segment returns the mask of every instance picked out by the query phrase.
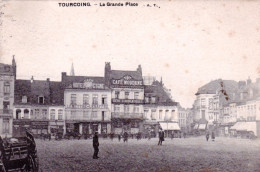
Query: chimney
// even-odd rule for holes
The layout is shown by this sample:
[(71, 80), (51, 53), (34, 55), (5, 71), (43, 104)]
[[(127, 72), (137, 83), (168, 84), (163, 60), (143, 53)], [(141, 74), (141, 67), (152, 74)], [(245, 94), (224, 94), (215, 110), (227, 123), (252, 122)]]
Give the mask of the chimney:
[(74, 67), (73, 62), (71, 68), (70, 76), (75, 76), (74, 69)]
[(16, 70), (16, 66), (15, 55), (13, 55), (12, 64), (13, 71), (14, 75), (14, 79), (16, 80), (16, 72), (17, 74)]
[(32, 75), (31, 79), (31, 83), (35, 82), (34, 81), (34, 77)]
[(61, 75), (61, 80), (63, 83), (63, 79), (64, 80), (66, 76), (66, 72), (62, 72)]
[(110, 80), (111, 67), (110, 62), (105, 62), (105, 72), (104, 70), (105, 83), (108, 87), (110, 84), (109, 80)]
[(142, 76), (142, 70), (141, 65), (138, 65), (137, 72), (139, 72)]

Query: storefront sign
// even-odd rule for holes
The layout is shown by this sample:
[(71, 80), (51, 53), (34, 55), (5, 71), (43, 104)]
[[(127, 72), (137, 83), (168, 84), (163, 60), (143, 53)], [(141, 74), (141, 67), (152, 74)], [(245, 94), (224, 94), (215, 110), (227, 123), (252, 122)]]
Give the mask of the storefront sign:
[(32, 120), (31, 125), (36, 126), (43, 126), (47, 125), (48, 127), (48, 121), (33, 121)]
[(105, 88), (104, 84), (100, 83), (93, 83), (95, 82), (91, 79), (87, 79), (85, 80), (81, 83), (74, 82), (73, 84), (68, 87), (70, 88), (85, 89), (105, 89)]
[(143, 100), (137, 99), (112, 99), (112, 103), (117, 103), (122, 104), (120, 103), (127, 104), (142, 104), (145, 102)]
[(128, 75), (124, 76), (123, 78), (119, 79), (112, 79), (111, 82), (112, 85), (117, 85), (132, 86), (141, 86), (143, 85), (143, 81), (141, 80), (135, 80), (132, 76)]

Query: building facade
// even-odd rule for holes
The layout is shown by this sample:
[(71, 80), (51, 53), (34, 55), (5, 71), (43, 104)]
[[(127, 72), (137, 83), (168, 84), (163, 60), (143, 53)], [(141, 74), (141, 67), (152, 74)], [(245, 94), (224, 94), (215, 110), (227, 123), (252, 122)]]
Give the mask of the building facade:
[(62, 81), (64, 88), (64, 102), (66, 114), (66, 127), (67, 131), (75, 131), (85, 135), (94, 134), (92, 133), (97, 132), (100, 134), (107, 134), (111, 132), (111, 90), (106, 86), (104, 81), (104, 77), (98, 77), (76, 76), (67, 76), (66, 73), (62, 73)]
[(178, 110), (177, 106), (177, 102), (172, 101), (167, 92), (165, 91), (164, 86), (162, 82), (154, 81), (152, 85), (146, 86), (145, 85), (145, 89), (144, 116), (144, 133), (148, 134), (149, 133), (153, 135), (151, 136), (157, 136), (158, 134), (159, 129), (163, 129), (165, 132), (166, 136), (175, 132), (179, 132), (180, 131), (179, 124)]
[(143, 116), (144, 108), (143, 110), (144, 98), (144, 89), (141, 66), (139, 65), (136, 71), (131, 71), (111, 70), (110, 63), (105, 63), (105, 81), (107, 86), (111, 89), (112, 97), (111, 119), (112, 121), (112, 132), (116, 134), (120, 134), (126, 132), (130, 133), (135, 134), (142, 131)]
[(43, 134), (51, 134), (55, 135), (58, 130), (63, 133), (65, 132), (65, 121), (63, 99), (63, 93), (62, 88), (60, 82), (53, 82), (48, 79), (46, 80), (34, 80), (32, 76), (31, 80), (16, 80), (15, 89), (15, 98), (13, 116), (13, 136), (23, 136), (26, 130), (31, 130), (33, 134), (37, 137)]
[(14, 59), (13, 57), (12, 65), (4, 64), (0, 63), (0, 136), (3, 137), (11, 137), (12, 135), (12, 130), (13, 120), (12, 115), (13, 111), (14, 93), (14, 89), (16, 74), (16, 64)]

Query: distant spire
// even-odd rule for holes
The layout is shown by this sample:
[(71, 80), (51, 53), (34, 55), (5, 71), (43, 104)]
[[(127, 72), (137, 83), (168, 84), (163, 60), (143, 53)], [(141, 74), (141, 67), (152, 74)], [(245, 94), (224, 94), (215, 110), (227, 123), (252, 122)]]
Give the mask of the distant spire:
[(161, 77), (161, 82), (160, 80), (161, 85), (163, 85), (162, 76)]
[(16, 66), (15, 57), (15, 55), (13, 55), (12, 64), (14, 66)]
[(72, 63), (70, 75), (73, 76), (75, 76), (73, 63)]

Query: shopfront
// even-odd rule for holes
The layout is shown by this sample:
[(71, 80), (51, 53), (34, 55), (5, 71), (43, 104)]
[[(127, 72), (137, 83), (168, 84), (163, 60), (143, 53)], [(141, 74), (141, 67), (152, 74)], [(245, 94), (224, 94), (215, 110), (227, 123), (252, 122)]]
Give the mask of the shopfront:
[(14, 118), (13, 123), (13, 137), (21, 137), (26, 135), (26, 130), (30, 130), (31, 126), (31, 121), (29, 119), (25, 119), (15, 120)]
[(48, 134), (48, 130), (49, 122), (47, 121), (31, 121), (31, 130), (34, 136), (37, 137), (38, 137), (42, 134)]
[(57, 121), (50, 121), (49, 124), (49, 133), (53, 134), (57, 133), (61, 133), (65, 134), (65, 128), (64, 121), (60, 121), (56, 120)]

